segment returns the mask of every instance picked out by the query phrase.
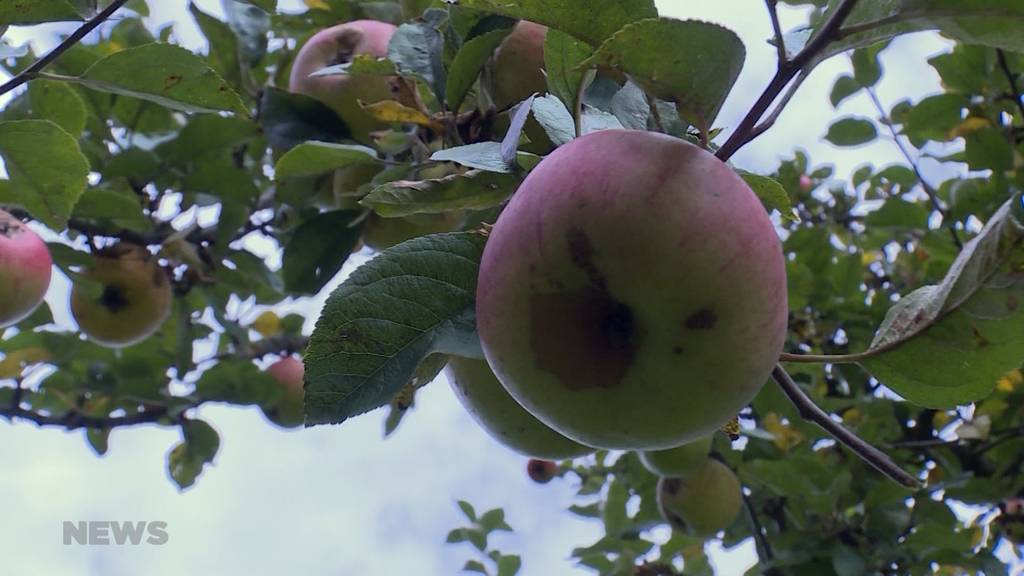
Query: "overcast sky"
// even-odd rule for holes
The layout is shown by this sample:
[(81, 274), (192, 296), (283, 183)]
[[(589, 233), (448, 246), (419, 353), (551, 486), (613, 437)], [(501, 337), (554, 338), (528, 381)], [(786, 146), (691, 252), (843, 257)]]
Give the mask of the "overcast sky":
[[(220, 432), (222, 445), (214, 466), (207, 470), (192, 489), (179, 494), (166, 475), (166, 453), (179, 439), (178, 431), (149, 427), (114, 431), (108, 456), (97, 459), (80, 434), (38, 429), (29, 424), (0, 422), (0, 541), (5, 574), (91, 576), (211, 574), (410, 575), (456, 574), (473, 551), (468, 545), (444, 545), (445, 534), (463, 521), (455, 499), (467, 499), (480, 510), (503, 506), (516, 533), (493, 540), (505, 551), (524, 554), (524, 576), (570, 574), (569, 552), (574, 546), (590, 544), (602, 534), (599, 526), (564, 513), (574, 492), (565, 481), (537, 487), (525, 477), (525, 459), (497, 445), (475, 426), (456, 401), (441, 378), (421, 392), (416, 408), (392, 439), (382, 440), (382, 412), (359, 417), (341, 426), (286, 432), (270, 426), (257, 410), (204, 406), (199, 414)], [(849, 70), (849, 61), (843, 56), (820, 66), (773, 130), (735, 156), (735, 164), (751, 171), (770, 171), (795, 148), (807, 149), (815, 163), (833, 163), (842, 179), (863, 163), (883, 165), (902, 161), (893, 145), (884, 141), (854, 149), (836, 149), (821, 140), (831, 120), (843, 114), (875, 115), (865, 96), (850, 99), (836, 112), (827, 101), (834, 76)], [(667, 0), (658, 2), (662, 15), (715, 21), (736, 31), (747, 45), (748, 59), (737, 87), (724, 108), (718, 125), (735, 126), (775, 70), (775, 50), (764, 41), (771, 33), (762, 0)], [(879, 92), (885, 104), (938, 92), (938, 78), (924, 59), (950, 46), (932, 34), (902, 38), (883, 58), (887, 73)], [(168, 522), (169, 542), (164, 546), (90, 547), (60, 545), (60, 525), (63, 520), (158, 520)], [(177, 37), (185, 46), (206, 50), (184, 8), (185, 0), (150, 2), (154, 27), (175, 20)], [(754, 558), (752, 544), (726, 554), (713, 554), (723, 574), (741, 574)], [(33, 30), (13, 29), (5, 36), (19, 42), (32, 40), (38, 50), (53, 46), (53, 32), (69, 29), (65, 24)], [(59, 282), (49, 297), (59, 318), (66, 318), (66, 295)], [(314, 320), (323, 302), (321, 298), (302, 301), (297, 307)], [(221, 13), (219, 0), (196, 0), (207, 12)], [(370, 255), (364, 252), (350, 262), (334, 285)], [(784, 13), (786, 28), (802, 21), (799, 12)], [(935, 183), (946, 178), (926, 162), (925, 169)], [(300, 0), (281, 0), (282, 9), (298, 10)]]

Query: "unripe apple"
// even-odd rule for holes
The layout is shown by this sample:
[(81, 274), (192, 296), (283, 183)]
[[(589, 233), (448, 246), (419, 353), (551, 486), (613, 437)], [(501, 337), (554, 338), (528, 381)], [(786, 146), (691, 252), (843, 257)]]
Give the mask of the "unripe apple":
[(682, 477), (687, 476), (700, 469), (708, 458), (712, 442), (712, 436), (706, 436), (685, 444), (678, 447), (665, 450), (649, 451), (640, 451), (639, 458), (642, 464), (652, 473), (665, 477)]
[(363, 240), (366, 246), (378, 251), (382, 251), (405, 241), (421, 236), (431, 234), (449, 232), (459, 229), (465, 218), (464, 212), (459, 211), (440, 214), (420, 214), (407, 217), (385, 218), (372, 213), (369, 217), (364, 230)]
[(812, 190), (814, 186), (814, 182), (811, 177), (806, 174), (801, 174), (799, 178), (799, 185), (800, 189), (804, 192), (808, 192)]
[(142, 341), (157, 331), (169, 315), (172, 296), (171, 285), (165, 271), (160, 267), (156, 258), (146, 248), (128, 243), (120, 243), (97, 254), (94, 265), (82, 273), (84, 277), (101, 285), (99, 296), (92, 296), (89, 291), (78, 285), (73, 286), (71, 297), (71, 311), (82, 332), (95, 342), (108, 347), (123, 347)]
[(710, 536), (728, 527), (738, 516), (742, 503), (741, 485), (732, 470), (718, 460), (709, 459), (693, 474), (685, 478), (668, 477), (660, 479), (657, 486), (657, 499), (662, 515), (671, 526), (683, 533), (699, 536)]
[(786, 265), (773, 225), (757, 197), (736, 173), (703, 149), (666, 135), (641, 131), (609, 130), (585, 135), (554, 151), (529, 174), (493, 227), (480, 266), (476, 310), (480, 339), (489, 365), (514, 398), (540, 420), (574, 441), (597, 448), (646, 450), (671, 448), (715, 432), (741, 410), (763, 386), (778, 358), (787, 332)]
[(31, 314), (41, 303), (48, 289), (51, 277), (52, 260), (48, 248), (38, 235), (16, 218), (4, 211), (0, 211), (0, 328), (15, 324)]
[(547, 83), (544, 71), (545, 61), (544, 45), (548, 27), (527, 21), (520, 21), (503, 41), (496, 51), (491, 69), (491, 80), (492, 98), (497, 109), (502, 110), (514, 105), (530, 96), (534, 92), (543, 93), (547, 92)]
[(558, 472), (558, 467), (555, 462), (538, 459), (529, 459), (527, 466), (527, 472), (529, 477), (535, 482), (540, 484), (544, 484), (548, 483), (556, 477)]
[(286, 428), (293, 428), (301, 426), (304, 422), (304, 366), (302, 361), (291, 356), (287, 356), (279, 360), (266, 369), (267, 374), (273, 377), (280, 385), (282, 389), (282, 394), (276, 402), (260, 407), (267, 418), (279, 426)]
[(397, 28), (393, 24), (372, 20), (355, 20), (320, 31), (305, 43), (296, 57), (290, 76), (289, 90), (315, 98), (334, 109), (349, 127), (355, 139), (364, 142), (370, 142), (369, 132), (384, 129), (387, 125), (374, 119), (360, 107), (359, 101), (369, 104), (393, 98), (392, 86), (396, 79), (392, 77), (363, 75), (339, 75), (310, 77), (313, 73), (330, 66), (351, 62), (356, 55), (366, 54), (378, 57), (387, 57), (389, 40)]
[(497, 379), (485, 361), (465, 358), (451, 357), (447, 367), (447, 374), (455, 395), (478, 424), (492, 437), (507, 447), (526, 456), (554, 460), (568, 459), (592, 453), (594, 449), (569, 440), (542, 423), (515, 402)]

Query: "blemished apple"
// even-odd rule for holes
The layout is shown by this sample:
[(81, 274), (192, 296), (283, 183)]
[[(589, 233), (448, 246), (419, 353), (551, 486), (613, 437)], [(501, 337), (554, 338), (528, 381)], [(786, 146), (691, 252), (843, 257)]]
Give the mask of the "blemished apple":
[(157, 331), (169, 315), (172, 298), (171, 284), (167, 275), (160, 266), (156, 257), (143, 247), (123, 242), (97, 253), (93, 266), (82, 273), (85, 278), (101, 285), (98, 294), (87, 288), (76, 284), (71, 291), (71, 311), (82, 332), (98, 344), (116, 348), (128, 346), (142, 341)]
[(497, 379), (485, 361), (465, 358), (451, 357), (447, 367), (447, 375), (455, 395), (478, 424), (493, 438), (507, 447), (523, 455), (548, 460), (560, 460), (578, 457), (592, 453), (594, 449), (572, 441), (551, 429), (531, 415), (512, 398)]
[(652, 473), (665, 477), (682, 477), (687, 476), (700, 469), (708, 458), (712, 443), (713, 436), (706, 436), (671, 449), (650, 451), (641, 451), (638, 456), (642, 464)]
[(544, 43), (548, 29), (542, 25), (527, 21), (520, 21), (503, 41), (495, 53), (491, 71), (491, 82), (492, 98), (497, 109), (502, 110), (520, 102), (536, 92), (541, 93), (547, 92), (547, 83), (544, 71), (545, 63)]
[(284, 428), (293, 428), (301, 426), (304, 422), (304, 366), (302, 361), (291, 356), (285, 356), (267, 368), (266, 373), (275, 379), (282, 389), (282, 393), (276, 402), (265, 406), (261, 406), (261, 410), (270, 421)]
[(788, 313), (784, 257), (774, 227), (758, 198), (732, 169), (701, 148), (660, 133), (609, 129), (583, 136), (557, 149), (529, 174), (491, 230), (480, 266), (476, 306), (478, 330), (487, 361), (511, 395), (533, 415), (568, 438), (599, 449), (665, 450), (713, 433), (740, 411), (761, 389), (781, 353), (786, 334)]
[(0, 210), (0, 328), (15, 324), (31, 314), (42, 302), (50, 284), (52, 269), (52, 258), (46, 245), (39, 236), (18, 219), (6, 212)]
[(371, 20), (356, 20), (322, 30), (309, 39), (302, 47), (297, 55), (290, 74), (289, 91), (312, 97), (331, 107), (347, 124), (356, 140), (367, 143), (371, 141), (368, 133), (388, 127), (374, 119), (360, 107), (359, 102), (370, 104), (393, 98), (396, 78), (383, 76), (353, 75), (310, 76), (325, 67), (351, 62), (356, 55), (366, 54), (378, 57), (387, 57), (389, 41), (397, 28), (393, 24)]
[(558, 465), (554, 462), (546, 460), (536, 459), (530, 459), (527, 464), (527, 473), (531, 480), (542, 485), (548, 483), (556, 477), (558, 473)]
[(667, 522), (675, 529), (683, 533), (698, 536), (710, 536), (728, 527), (738, 516), (742, 503), (741, 485), (732, 470), (718, 460), (708, 459), (693, 475), (684, 478), (668, 477), (660, 479), (657, 486), (657, 500), (660, 511)]

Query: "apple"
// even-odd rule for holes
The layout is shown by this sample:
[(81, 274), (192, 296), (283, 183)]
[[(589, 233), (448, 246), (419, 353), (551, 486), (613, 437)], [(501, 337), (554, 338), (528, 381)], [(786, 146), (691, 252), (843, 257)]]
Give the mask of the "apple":
[(52, 258), (46, 245), (39, 236), (19, 220), (6, 212), (0, 210), (0, 328), (12, 325), (22, 320), (33, 312), (41, 304), (51, 281)]
[(466, 215), (460, 211), (437, 214), (420, 214), (406, 217), (390, 218), (385, 218), (373, 213), (369, 216), (364, 230), (363, 241), (366, 246), (378, 251), (382, 251), (405, 241), (425, 235), (439, 233), (450, 232), (460, 229)]
[(155, 257), (144, 247), (122, 242), (97, 254), (93, 266), (83, 272), (83, 277), (100, 285), (98, 294), (76, 283), (71, 292), (71, 311), (82, 332), (99, 345), (117, 348), (140, 342), (156, 332), (169, 315), (172, 298), (171, 283)]
[(495, 53), (491, 69), (491, 95), (497, 109), (502, 110), (520, 102), (536, 92), (543, 93), (547, 92), (547, 82), (544, 70), (545, 62), (544, 45), (548, 27), (527, 21), (520, 21), (503, 41)]
[(594, 449), (569, 440), (542, 423), (515, 402), (497, 379), (485, 361), (451, 356), (447, 368), (447, 375), (455, 395), (478, 424), (493, 438), (507, 447), (526, 456), (554, 460), (568, 459), (592, 453)]
[(814, 187), (814, 182), (811, 177), (805, 174), (801, 174), (799, 178), (799, 187), (803, 192), (807, 192), (811, 191)]
[(580, 444), (606, 449), (654, 450), (671, 448), (713, 433), (740, 411), (762, 387), (781, 353), (787, 330), (786, 264), (774, 227), (756, 195), (732, 169), (701, 148), (660, 133), (608, 129), (573, 140), (544, 159), (526, 178), (492, 228), (480, 264), (476, 307), (478, 331), (486, 359), (513, 398), (544, 423)]
[(304, 366), (302, 361), (290, 356), (282, 358), (267, 368), (266, 372), (281, 386), (282, 394), (276, 402), (260, 407), (264, 414), (268, 419), (279, 426), (286, 428), (295, 428), (304, 424)]
[(368, 133), (386, 128), (387, 124), (375, 120), (359, 106), (359, 101), (369, 104), (394, 98), (393, 88), (398, 79), (393, 77), (336, 75), (313, 77), (313, 73), (330, 66), (351, 62), (356, 55), (368, 54), (377, 57), (387, 57), (389, 41), (397, 28), (393, 24), (372, 20), (356, 20), (325, 29), (312, 36), (302, 47), (297, 55), (290, 74), (289, 90), (315, 98), (334, 109), (349, 127), (355, 139), (365, 143), (372, 142)]
[(657, 502), (662, 515), (671, 526), (683, 533), (698, 536), (710, 536), (728, 527), (738, 516), (742, 503), (742, 496), (740, 483), (731, 469), (716, 459), (709, 459), (692, 475), (685, 478), (668, 477), (660, 479), (657, 485)]
[(558, 473), (558, 467), (555, 462), (538, 459), (529, 459), (527, 466), (527, 472), (529, 477), (535, 482), (540, 484), (544, 484), (548, 483), (556, 477)]
[(713, 436), (706, 436), (682, 445), (678, 447), (665, 450), (649, 451), (640, 451), (639, 457), (642, 464), (652, 473), (665, 477), (682, 477), (687, 476), (700, 469), (708, 457), (711, 447)]

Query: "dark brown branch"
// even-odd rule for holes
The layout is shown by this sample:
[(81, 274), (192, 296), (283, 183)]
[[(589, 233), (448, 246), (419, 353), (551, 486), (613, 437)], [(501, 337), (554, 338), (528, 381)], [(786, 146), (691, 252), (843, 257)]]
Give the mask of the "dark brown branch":
[(840, 28), (857, 4), (857, 0), (844, 0), (836, 9), (809, 43), (791, 60), (782, 63), (769, 84), (725, 144), (719, 149), (716, 155), (721, 161), (727, 161), (743, 146), (752, 140), (752, 132), (766, 112), (790, 82), (802, 71), (808, 71), (814, 60), (834, 39)]
[(801, 417), (818, 425), (862, 459), (883, 474), (908, 488), (920, 488), (920, 482), (901, 468), (886, 454), (833, 420), (827, 413), (814, 403), (785, 370), (782, 366), (777, 365), (773, 371), (773, 378), (797, 409)]
[(60, 427), (70, 431), (80, 429), (109, 429), (155, 423), (168, 415), (168, 409), (164, 407), (153, 408), (125, 416), (115, 417), (99, 417), (89, 416), (73, 410), (59, 416), (42, 414), (18, 407), (0, 407), (0, 417), (6, 418), (11, 421), (20, 420), (30, 421), (41, 427)]
[(951, 219), (942, 204), (936, 189), (928, 183), (920, 169), (917, 160), (912, 156), (900, 137), (892, 121), (878, 97), (876, 91), (870, 86), (865, 89), (881, 117), (881, 121), (888, 129), (895, 144), (910, 165), (918, 180), (929, 198), (934, 209), (942, 216), (943, 222), (950, 232), (951, 237), (958, 250), (962, 250), (963, 244), (956, 227), (956, 223)]
[(108, 19), (119, 9), (129, 1), (127, 0), (113, 0), (110, 4), (95, 16), (86, 22), (52, 50), (0, 87), (0, 95), (5, 94), (34, 78), (45, 68), (65, 52), (80, 41), (101, 24)]
[[(747, 495), (741, 491), (742, 500), (749, 517), (754, 540), (758, 554), (761, 563), (771, 562), (774, 558), (774, 552), (762, 526), (753, 503)], [(778, 570), (771, 568), (764, 571), (767, 576), (778, 576)]]
[(801, 74), (792, 82), (784, 95), (768, 117), (753, 128), (747, 141), (751, 141), (770, 129), (776, 122), (809, 75), (807, 72)]
[(1010, 68), (1006, 56), (1005, 51), (1001, 49), (997, 49), (997, 56), (999, 65), (1001, 69), (1006, 77), (1010, 87), (1012, 98), (1021, 114), (1021, 121), (1024, 122), (1024, 95), (1018, 86), (1017, 77)]
[(780, 68), (788, 59), (784, 37), (781, 27), (778, 12), (778, 0), (766, 0), (766, 5), (769, 13), (774, 35), (774, 41), (776, 45), (778, 53), (778, 60)]

